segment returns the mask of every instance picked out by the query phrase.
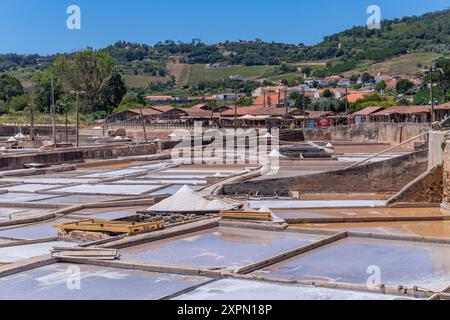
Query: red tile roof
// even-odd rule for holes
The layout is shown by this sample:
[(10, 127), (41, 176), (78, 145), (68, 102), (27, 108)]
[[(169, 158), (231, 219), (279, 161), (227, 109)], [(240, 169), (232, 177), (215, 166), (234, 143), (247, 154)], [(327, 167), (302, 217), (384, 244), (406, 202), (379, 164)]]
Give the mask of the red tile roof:
[(431, 113), (431, 106), (395, 106), (390, 108), (384, 109), (378, 112), (371, 114), (371, 116), (386, 116), (392, 114), (406, 114), (404, 115), (410, 114)]
[[(258, 96), (254, 102), (255, 107), (256, 106), (264, 106), (264, 99), (266, 99), (266, 106), (275, 105), (279, 105), (284, 104), (285, 100), (284, 101), (285, 96), (284, 93), (271, 93), (269, 94), (265, 94)], [(287, 94), (287, 97), (289, 97), (289, 94)]]
[[(284, 108), (272, 108), (266, 107), (266, 108), (259, 106), (252, 106), (250, 107), (238, 107), (237, 110), (237, 115), (240, 116), (248, 115), (257, 116), (267, 115), (272, 116), (282, 116), (286, 115), (286, 109)], [(222, 117), (233, 116), (235, 115), (235, 110), (233, 106), (232, 108), (222, 113)]]
[(145, 99), (151, 101), (156, 101), (167, 100), (171, 100), (174, 98), (171, 96), (158, 96), (154, 95), (156, 96), (146, 96)]
[(306, 113), (308, 118), (315, 119), (317, 119), (323, 117), (334, 115), (334, 113), (329, 111), (317, 111), (307, 110)]
[(443, 103), (445, 104), (435, 106), (435, 110), (449, 110), (450, 108), (450, 102), (446, 102), (448, 103)]
[(353, 112), (353, 116), (367, 116), (376, 112), (378, 112), (382, 109), (383, 109), (382, 107), (378, 107), (374, 106), (375, 107), (367, 107), (361, 110), (354, 113)]
[(366, 94), (364, 93), (352, 93), (347, 96), (348, 103), (354, 103), (360, 100), (364, 99), (364, 98)]
[(208, 108), (210, 108), (205, 104), (198, 104), (194, 106), (193, 105), (192, 109), (197, 109), (204, 110)]
[(167, 105), (163, 105), (161, 106), (151, 106), (151, 108), (157, 111), (165, 113), (166, 112), (168, 112), (174, 110), (175, 108), (171, 106)]
[(197, 109), (193, 108), (190, 108), (186, 109), (179, 109), (187, 113), (188, 117), (191, 118), (202, 119), (200, 118), (208, 119), (212, 118), (213, 114), (213, 111), (207, 110)]
[[(160, 112), (151, 108), (142, 108), (142, 113), (145, 116), (151, 116), (158, 115), (162, 112)], [(123, 112), (129, 111), (138, 114), (136, 115), (140, 115), (141, 113), (140, 109), (130, 109)]]

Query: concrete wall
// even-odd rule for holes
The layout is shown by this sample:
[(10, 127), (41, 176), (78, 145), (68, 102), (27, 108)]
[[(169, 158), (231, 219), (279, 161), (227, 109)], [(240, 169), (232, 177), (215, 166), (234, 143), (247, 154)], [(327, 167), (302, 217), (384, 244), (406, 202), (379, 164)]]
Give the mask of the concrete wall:
[(290, 191), (305, 192), (376, 192), (385, 193), (398, 192), (405, 186), (427, 170), (427, 151), (418, 151), (410, 154), (380, 162), (372, 163), (349, 169), (345, 169), (311, 175), (285, 178), (270, 179), (258, 181), (248, 181), (224, 186), (222, 190), (224, 194), (258, 194), (264, 196), (288, 196)]
[(443, 165), (438, 165), (435, 167), (428, 171), (409, 184), (401, 191), (389, 201), (389, 205), (418, 203), (423, 204), (438, 204), (442, 202), (443, 196)]
[[(157, 150), (155, 144), (152, 143), (148, 144), (137, 144), (123, 145), (90, 147), (75, 149), (66, 149), (54, 151), (48, 151), (26, 154), (7, 155), (0, 157), (0, 169), (19, 169), (24, 168), (24, 164), (35, 163), (49, 164), (49, 165), (83, 161), (86, 159), (97, 159), (112, 158), (124, 156), (134, 156), (155, 154)], [(162, 142), (162, 150), (171, 147), (171, 144)]]
[[(17, 126), (0, 126), (0, 136), (4, 136), (8, 137), (13, 136), (21, 132), (28, 135), (30, 132), (30, 127), (28, 126), (21, 127)], [(35, 127), (35, 134), (42, 136), (48, 136), (52, 135), (52, 130), (51, 126), (47, 126), (43, 127), (39, 126)], [(57, 126), (56, 129), (57, 133), (63, 135), (65, 132), (65, 127), (63, 126)], [(75, 128), (69, 126), (68, 130), (68, 134), (73, 136), (76, 132)]]
[(444, 181), (443, 200), (443, 205), (450, 210), (450, 142), (446, 142), (446, 147), (444, 153), (444, 158), (443, 177)]
[[(362, 123), (349, 126), (343, 126), (320, 129), (304, 129), (303, 133), (305, 141), (318, 141), (322, 140), (339, 141), (346, 141), (363, 142), (368, 141), (394, 144), (398, 144), (420, 134), (431, 127), (425, 124), (403, 123)], [(423, 138), (416, 141), (426, 141), (426, 138)]]
[(436, 131), (430, 133), (429, 142), (429, 158), (428, 169), (430, 170), (440, 164), (444, 161), (444, 150), (443, 146), (447, 136), (447, 132), (440, 132)]

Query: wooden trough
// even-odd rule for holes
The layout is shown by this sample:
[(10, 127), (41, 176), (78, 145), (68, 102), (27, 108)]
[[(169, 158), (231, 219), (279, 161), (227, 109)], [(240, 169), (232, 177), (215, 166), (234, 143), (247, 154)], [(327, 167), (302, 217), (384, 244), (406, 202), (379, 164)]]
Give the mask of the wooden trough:
[(160, 221), (144, 223), (121, 221), (116, 221), (100, 219), (89, 219), (80, 221), (54, 225), (56, 229), (67, 231), (76, 231), (99, 232), (107, 233), (124, 234), (132, 235), (134, 234), (151, 230), (156, 230), (163, 229), (164, 225), (164, 221)]
[(230, 211), (222, 211), (218, 214), (222, 219), (241, 220), (248, 220), (267, 221), (271, 221), (272, 219), (272, 215), (270, 212), (248, 211), (236, 211), (232, 210)]

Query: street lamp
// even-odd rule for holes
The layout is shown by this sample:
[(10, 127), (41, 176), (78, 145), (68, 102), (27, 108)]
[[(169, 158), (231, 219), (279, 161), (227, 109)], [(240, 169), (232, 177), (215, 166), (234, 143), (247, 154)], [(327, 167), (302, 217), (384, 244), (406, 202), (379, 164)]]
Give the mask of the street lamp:
[(69, 92), (76, 95), (76, 146), (78, 149), (79, 145), (79, 95), (81, 94), (85, 94), (85, 92), (80, 90), (74, 90), (76, 91), (71, 91)]

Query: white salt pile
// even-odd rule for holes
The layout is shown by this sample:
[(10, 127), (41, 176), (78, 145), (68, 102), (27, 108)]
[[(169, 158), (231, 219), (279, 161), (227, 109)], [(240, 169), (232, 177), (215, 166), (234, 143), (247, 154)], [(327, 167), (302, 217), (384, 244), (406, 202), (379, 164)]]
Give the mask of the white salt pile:
[(233, 207), (220, 200), (216, 200), (212, 201), (206, 199), (200, 196), (187, 186), (183, 186), (179, 191), (172, 196), (149, 208), (149, 211), (164, 212), (186, 212), (184, 213), (199, 211), (204, 211), (213, 212), (232, 209)]
[(116, 138), (115, 136), (113, 140), (118, 141), (120, 141), (124, 139), (120, 136), (116, 136)]
[(270, 213), (272, 218), (272, 222), (279, 223), (284, 223), (285, 221), (285, 220), (279, 217), (275, 214), (274, 214), (272, 210), (271, 210), (266, 206), (264, 205), (260, 208), (259, 212), (264, 213)]
[(15, 137), (11, 137), (7, 139), (7, 142), (17, 142), (17, 139)]
[(278, 150), (274, 149), (274, 151), (273, 149), (269, 155), (269, 158), (284, 158), (285, 156), (281, 154)]
[(264, 213), (273, 213), (267, 206), (263, 205), (260, 209), (259, 212)]
[(16, 135), (15, 136), (14, 138), (18, 140), (21, 140), (26, 138), (25, 135), (24, 135), (21, 133), (20, 133)]

